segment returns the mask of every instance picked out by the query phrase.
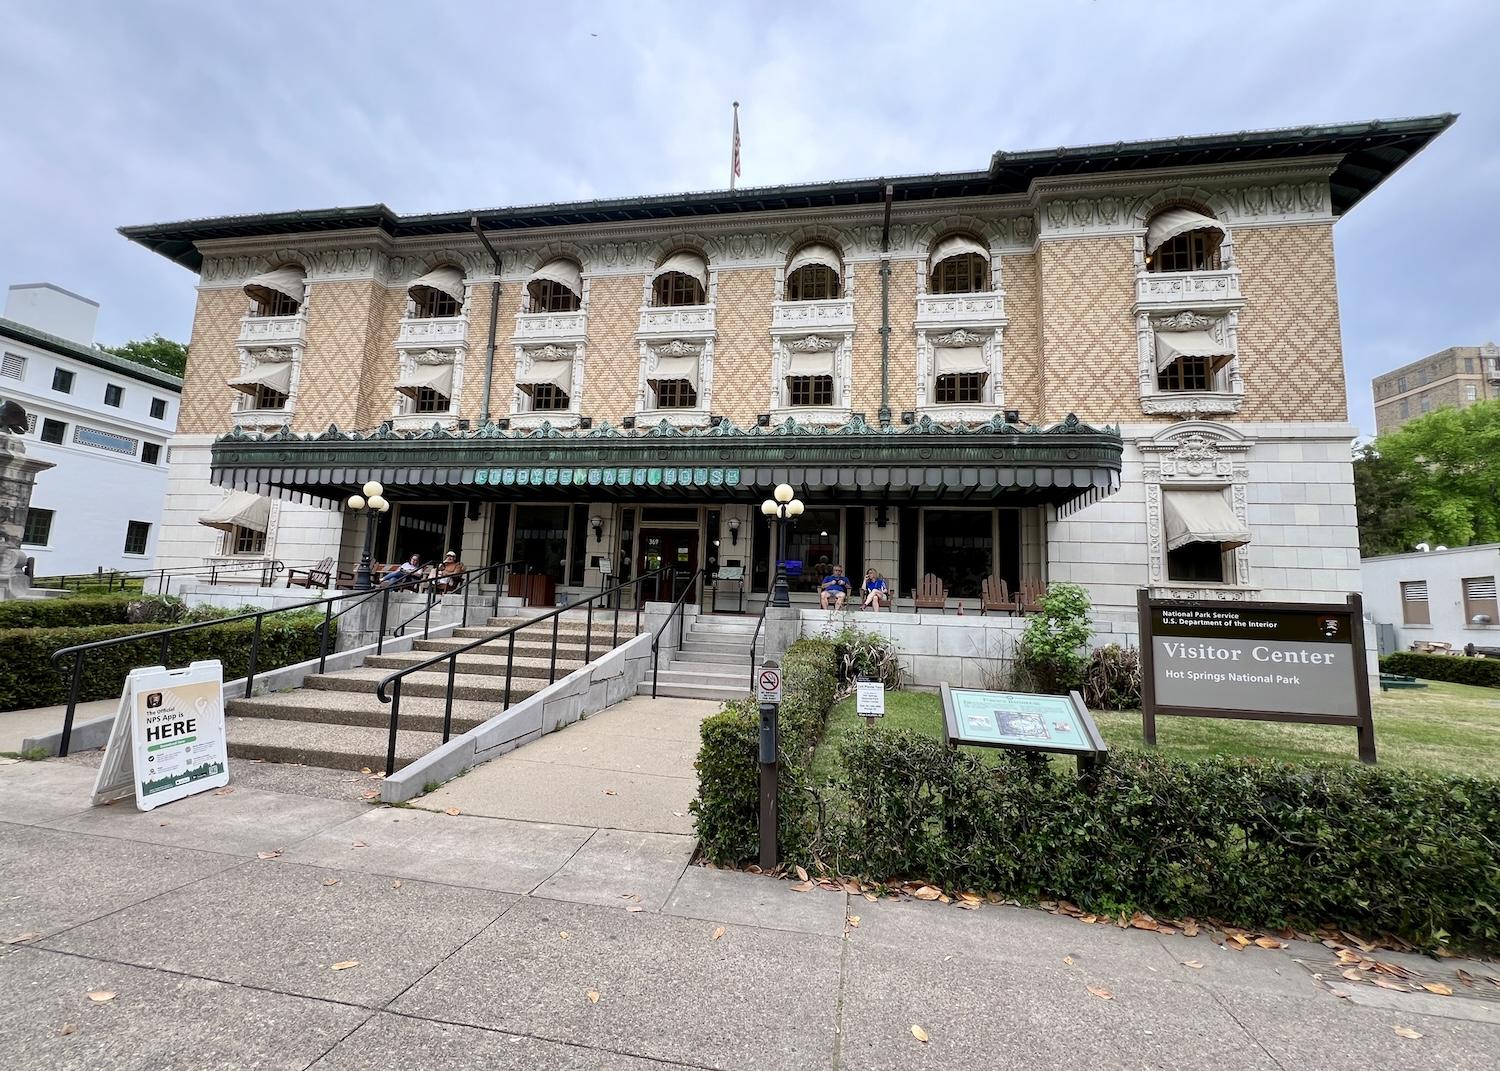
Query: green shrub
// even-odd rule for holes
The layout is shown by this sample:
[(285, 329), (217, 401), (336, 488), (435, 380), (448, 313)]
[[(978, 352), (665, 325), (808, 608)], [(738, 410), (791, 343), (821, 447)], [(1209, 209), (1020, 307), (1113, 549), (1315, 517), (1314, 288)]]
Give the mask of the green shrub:
[[(699, 792), (691, 807), (705, 856), (716, 862), (740, 862), (758, 855), (759, 807), (759, 705), (748, 697), (727, 702), (721, 711), (702, 722), (698, 760)], [(808, 639), (793, 643), (782, 660), (783, 696), (779, 719), (779, 832), (782, 855), (788, 858), (805, 856), (813, 835), (813, 799), (808, 771), (813, 750), (821, 736), (836, 693), (836, 661), (831, 641)]]
[(1080, 691), (1089, 709), (1115, 710), (1131, 710), (1140, 708), (1142, 693), (1142, 668), (1139, 650), (1110, 644), (1093, 651), (1084, 670)]
[(1243, 926), (1312, 928), (1328, 922), (1361, 933), (1393, 933), (1421, 943), (1495, 947), (1500, 935), (1500, 781), (1425, 776), (1389, 768), (1219, 759), (1192, 762), (1129, 750), (1110, 752), (1090, 786), (1034, 755), (1003, 753), (995, 766), (911, 731), (877, 729), (849, 735), (841, 746), (844, 777), (836, 787), (838, 807), (818, 854), (843, 872), (877, 880), (917, 880), (1025, 900), (1065, 898), (1099, 914), (1139, 910), (1163, 917), (1215, 918)]
[(66, 627), (125, 623), (127, 606), (140, 598), (139, 594), (124, 595), (116, 594), (42, 599), (15, 600), (0, 602), (0, 629)]
[[(159, 631), (159, 626), (114, 624), (72, 628), (0, 629), (0, 647), (7, 655), (0, 663), (0, 711), (66, 703), (72, 667), (70, 658), (55, 667), (49, 660), (53, 652), (65, 647), (101, 640)], [(195, 660), (218, 659), (223, 662), (225, 681), (244, 676), (248, 668), (255, 622), (243, 621), (178, 634), (169, 640), (169, 664), (182, 667)], [(144, 640), (90, 652), (84, 656), (78, 700), (85, 701), (117, 697), (131, 668), (161, 664), (160, 640)], [(256, 672), (261, 672), (317, 657), (319, 650), (318, 628), (323, 615), (301, 613), (264, 619)], [(335, 644), (330, 635), (329, 651)]]
[(1422, 679), (1500, 688), (1500, 659), (1488, 658), (1477, 658), (1410, 652), (1399, 652), (1379, 658), (1380, 672), (1414, 676)]
[(899, 688), (904, 677), (893, 640), (877, 632), (863, 631), (851, 625), (847, 625), (830, 638), (838, 658), (837, 670), (840, 681), (848, 681), (856, 677), (881, 681), (887, 688)]
[(1017, 645), (1018, 672), (1035, 684), (1034, 691), (1053, 694), (1064, 693), (1079, 686), (1089, 658), (1083, 653), (1092, 633), (1089, 615), (1090, 604), (1083, 588), (1075, 584), (1062, 583), (1051, 586), (1041, 600), (1041, 612), (1031, 617)]

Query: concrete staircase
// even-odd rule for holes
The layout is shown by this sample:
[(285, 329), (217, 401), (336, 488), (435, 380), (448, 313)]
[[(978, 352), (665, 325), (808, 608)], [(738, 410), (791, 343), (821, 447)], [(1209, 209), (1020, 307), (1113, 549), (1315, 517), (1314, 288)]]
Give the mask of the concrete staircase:
[[(731, 615), (700, 615), (688, 628), (680, 649), (663, 650), (657, 680), (657, 696), (723, 700), (745, 697), (750, 694), (750, 642), (759, 621), (758, 617)], [(638, 694), (651, 696), (652, 688), (649, 677), (638, 689)], [(757, 640), (757, 656), (764, 649), (763, 633)]]
[[(415, 641), (410, 652), (369, 656), (359, 668), (309, 675), (298, 690), (230, 700), (226, 709), (230, 757), (343, 769), (384, 771), (391, 707), (378, 700), (374, 688), (387, 674), (519, 623), (521, 618), (491, 618), (485, 627), (456, 628), (452, 638)], [(512, 653), (509, 638), (484, 644), (457, 658), (451, 732), (455, 737), (505, 710), (507, 658), (511, 657), (511, 682), (508, 699), (511, 705), (548, 687), (549, 679), (558, 680), (611, 650), (613, 618), (596, 615), (591, 636), (583, 616), (561, 615), (554, 666), (551, 619), (517, 632)], [(404, 677), (397, 751), (398, 767), (440, 746), (448, 672), (447, 662)], [(622, 644), (634, 636), (634, 614), (621, 615), (618, 640)]]

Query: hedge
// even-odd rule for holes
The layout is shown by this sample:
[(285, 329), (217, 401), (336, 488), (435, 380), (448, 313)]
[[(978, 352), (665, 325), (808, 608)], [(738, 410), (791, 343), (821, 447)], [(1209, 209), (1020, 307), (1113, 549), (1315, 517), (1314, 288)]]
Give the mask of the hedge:
[[(727, 702), (721, 711), (705, 720), (700, 729), (701, 744), (696, 766), (699, 777), (699, 796), (690, 804), (705, 855), (716, 863), (740, 862), (758, 855), (759, 807), (759, 718), (757, 702), (748, 697)], [(808, 638), (791, 645), (781, 663), (784, 699), (779, 714), (780, 775), (778, 785), (781, 854), (788, 857), (804, 854), (811, 840), (814, 801), (808, 771), (813, 749), (821, 737), (836, 694), (837, 662), (832, 642)]]
[(1411, 652), (1399, 652), (1379, 658), (1380, 672), (1413, 676), (1423, 679), (1500, 688), (1500, 659), (1467, 657)]
[[(0, 664), (0, 711), (66, 703), (70, 681), (71, 659), (55, 666), (48, 660), (55, 651), (69, 646), (117, 637), (160, 631), (161, 625), (113, 625), (61, 628), (0, 628), (0, 650), (6, 653)], [(184, 632), (170, 639), (169, 664), (183, 667), (194, 660), (221, 659), (226, 682), (246, 675), (255, 622), (242, 621)], [(84, 658), (78, 700), (87, 701), (117, 697), (131, 668), (160, 663), (160, 640), (144, 640), (88, 653)], [(323, 615), (301, 613), (267, 618), (263, 621), (257, 667), (258, 673), (316, 657), (319, 651), (318, 626), (323, 622)], [(334, 637), (331, 633), (327, 649), (334, 650)]]
[(0, 602), (0, 629), (66, 627), (125, 623), (127, 605), (141, 599), (139, 592), (127, 595), (103, 595), (60, 598), (14, 600)]
[[(1188, 761), (1128, 750), (1111, 752), (1090, 785), (1035, 755), (1004, 753), (995, 767), (911, 730), (877, 730), (850, 734), (841, 746), (844, 777), (834, 786), (829, 829), (817, 855), (840, 872), (878, 881), (919, 879), (946, 887), (1024, 900), (1069, 899), (1088, 911), (1111, 914), (1140, 910), (1164, 918), (1211, 918), (1246, 927), (1311, 929), (1328, 922), (1359, 933), (1392, 933), (1425, 945), (1500, 946), (1500, 781), (1420, 775), (1390, 768), (1217, 759)], [(805, 843), (788, 860), (810, 862)]]

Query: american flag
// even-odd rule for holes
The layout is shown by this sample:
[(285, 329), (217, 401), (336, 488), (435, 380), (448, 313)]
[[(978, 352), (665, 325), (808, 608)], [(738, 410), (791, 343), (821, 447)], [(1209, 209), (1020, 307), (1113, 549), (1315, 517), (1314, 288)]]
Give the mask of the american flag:
[(738, 120), (738, 101), (734, 105), (733, 133), (732, 138), (732, 155), (730, 189), (734, 190), (736, 180), (741, 174), (740, 148), (741, 142)]

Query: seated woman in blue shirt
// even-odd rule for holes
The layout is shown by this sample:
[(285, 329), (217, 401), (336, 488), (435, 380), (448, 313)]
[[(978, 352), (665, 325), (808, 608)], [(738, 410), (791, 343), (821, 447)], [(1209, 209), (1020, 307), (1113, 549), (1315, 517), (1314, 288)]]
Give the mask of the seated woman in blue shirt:
[(879, 611), (883, 604), (889, 604), (890, 598), (890, 591), (886, 582), (873, 567), (866, 571), (862, 592), (862, 609), (868, 609), (874, 611)]

